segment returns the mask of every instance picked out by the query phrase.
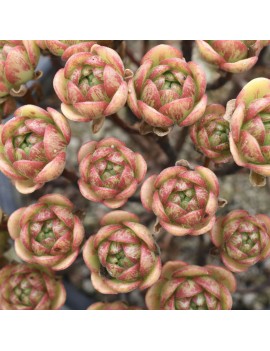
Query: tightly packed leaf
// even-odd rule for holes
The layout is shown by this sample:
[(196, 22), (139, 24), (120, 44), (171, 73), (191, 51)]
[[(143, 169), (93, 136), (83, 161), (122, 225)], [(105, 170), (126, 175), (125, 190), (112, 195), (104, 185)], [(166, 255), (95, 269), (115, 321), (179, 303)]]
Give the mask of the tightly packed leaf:
[(206, 83), (206, 78), (204, 73), (198, 65), (192, 61), (187, 63), (183, 58), (182, 52), (171, 46), (161, 44), (148, 51), (141, 61), (141, 65), (135, 74), (133, 79), (129, 81), (129, 89), (128, 102), (129, 106), (135, 115), (149, 125), (154, 127), (153, 131), (158, 133), (160, 130), (165, 131), (175, 124), (182, 126), (189, 126), (196, 122), (203, 114), (205, 110), (207, 102), (207, 96), (205, 95)]
[(225, 266), (233, 272), (241, 272), (246, 270), (251, 266), (260, 261), (270, 256), (270, 217), (261, 214), (252, 216), (246, 211), (242, 210), (235, 210), (223, 217), (218, 218), (214, 226), (211, 231), (211, 239), (215, 246), (220, 249), (221, 258)]
[(209, 40), (205, 41), (201, 40), (197, 40), (197, 44), (200, 52), (203, 58), (210, 63), (217, 65), (221, 69), (228, 72), (234, 73), (238, 73), (246, 71), (253, 67), (258, 60), (258, 56), (263, 47), (269, 44), (269, 40)]
[(65, 303), (66, 297), (66, 292), (62, 283), (54, 276), (53, 272), (35, 265), (21, 264), (12, 264), (4, 267), (0, 272), (0, 309), (5, 310), (57, 310)]
[(16, 252), (20, 258), (27, 262), (49, 267), (55, 270), (63, 270), (70, 266), (75, 260), (79, 253), (81, 244), (84, 237), (84, 228), (79, 218), (73, 214), (74, 206), (66, 197), (58, 194), (50, 194), (40, 197), (38, 202), (32, 205), (18, 209), (11, 215), (8, 221), (8, 227), (10, 235), (15, 241), (15, 248)]
[(101, 302), (97, 302), (91, 305), (86, 309), (88, 310), (141, 310), (141, 308), (134, 306), (129, 306), (125, 303), (121, 301), (110, 302), (112, 303), (106, 302), (108, 303)]
[(40, 52), (39, 48), (33, 40), (0, 40), (0, 99), (9, 95), (9, 94), (18, 95), (16, 94), (22, 95), (22, 85), (33, 79), (37, 79), (41, 72), (34, 72), (39, 62)]
[(66, 160), (66, 148), (70, 141), (71, 133), (68, 123), (64, 116), (52, 108), (47, 108), (47, 111), (39, 107), (32, 105), (26, 105), (17, 109), (14, 114), (14, 118), (8, 121), (4, 126), (0, 126), (0, 170), (8, 177), (12, 180), (18, 191), (25, 194), (30, 193), (40, 188), (47, 182), (57, 178), (61, 175), (64, 169)]
[(215, 215), (218, 205), (219, 186), (218, 181), (214, 173), (206, 167), (198, 166), (193, 170), (181, 165), (164, 169), (159, 175), (153, 175), (144, 182), (141, 191), (141, 200), (144, 207), (149, 211), (153, 211), (158, 218), (159, 223), (165, 230), (174, 235), (181, 236), (189, 234), (194, 235), (204, 234), (211, 229), (215, 221)]
[(212, 104), (208, 105), (202, 118), (191, 127), (190, 131), (190, 135), (193, 142), (197, 150), (216, 163), (225, 163), (229, 161), (232, 157), (231, 156), (229, 144), (229, 122), (222, 117), (225, 113), (225, 109), (222, 105), (216, 104)]
[(264, 176), (270, 176), (270, 80), (265, 78), (256, 78), (246, 84), (239, 94), (236, 100), (236, 107), (230, 121), (230, 128), (231, 130), (229, 139), (231, 152), (235, 162), (240, 166), (248, 168), (254, 173)]
[(140, 154), (134, 152), (125, 146), (125, 144), (119, 140), (114, 138), (106, 138), (98, 142), (91, 141), (83, 145), (79, 150), (78, 157), (79, 167), (81, 176), (78, 183), (81, 192), (84, 197), (91, 201), (97, 202), (101, 202), (105, 205), (111, 208), (118, 208), (124, 205), (130, 196), (134, 194), (139, 184), (145, 176), (147, 168), (146, 162)]
[(223, 268), (209, 265), (202, 267), (194, 265), (190, 265), (181, 261), (168, 261), (163, 267), (161, 277), (147, 292), (146, 297), (146, 304), (149, 310), (228, 310), (232, 308), (232, 300), (231, 293), (235, 291), (236, 287), (236, 282), (232, 273)]
[(7, 95), (7, 96), (0, 98), (0, 121), (15, 111), (16, 107), (16, 102), (14, 98), (14, 97)]
[(158, 249), (150, 232), (145, 226), (139, 223), (139, 218), (135, 215), (131, 213), (123, 211), (114, 211), (105, 215), (100, 222), (102, 227), (97, 233), (89, 238), (84, 247), (83, 252), (83, 256), (85, 263), (91, 272), (91, 280), (95, 289), (104, 294), (113, 294), (129, 292), (138, 288), (141, 290), (146, 289), (157, 281), (160, 275), (161, 269), (161, 258), (160, 260)]
[(120, 110), (126, 103), (128, 91), (127, 84), (125, 81), (125, 74), (130, 74), (129, 70), (125, 71), (123, 63), (119, 55), (113, 49), (93, 43), (85, 43), (89, 48), (90, 52), (78, 52), (71, 56), (66, 63), (65, 68), (59, 70), (55, 76), (53, 83), (55, 91), (62, 103), (61, 108), (64, 115), (71, 120), (81, 122), (88, 122), (93, 120), (93, 131), (96, 132), (100, 129), (104, 122), (105, 117), (113, 114)]

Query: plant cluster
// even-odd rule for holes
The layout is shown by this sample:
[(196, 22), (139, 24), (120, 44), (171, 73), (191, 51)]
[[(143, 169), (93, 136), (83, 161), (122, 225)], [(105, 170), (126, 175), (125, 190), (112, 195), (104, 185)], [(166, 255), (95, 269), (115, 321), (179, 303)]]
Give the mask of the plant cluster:
[[(217, 210), (226, 205), (226, 200), (220, 198), (219, 180), (210, 166), (221, 167), (231, 162), (250, 170), (250, 183), (259, 187), (266, 185), (266, 178), (270, 176), (270, 79), (259, 77), (248, 82), (237, 95), (224, 106), (218, 103), (208, 103), (206, 75), (200, 65), (184, 56), (182, 51), (170, 45), (160, 44), (146, 51), (136, 72), (125, 66), (121, 49), (116, 51), (112, 41), (46, 40), (18, 40), (14, 41), (0, 41), (0, 117), (3, 121), (0, 127), (0, 170), (12, 183), (19, 193), (30, 195), (64, 174), (72, 130), (68, 120), (79, 123), (91, 122), (93, 134), (98, 133), (109, 118), (122, 126), (126, 133), (140, 134), (157, 142), (169, 151), (170, 163), (158, 174), (149, 174), (146, 178), (147, 168), (146, 156), (131, 149), (121, 140), (114, 137), (92, 140), (89, 130), (89, 141), (80, 146), (78, 154), (78, 176), (74, 173), (71, 180), (77, 184), (82, 197), (89, 201), (102, 204), (111, 210), (100, 219), (100, 226), (96, 233), (85, 233), (83, 217), (69, 198), (55, 192), (41, 196), (35, 203), (18, 209), (8, 217), (0, 210), (0, 297), (0, 309), (59, 309), (66, 301), (66, 292), (58, 272), (70, 267), (82, 251), (83, 259), (90, 272), (93, 287), (102, 294), (122, 294), (138, 289), (146, 292), (145, 302), (148, 309), (175, 310), (232, 309), (232, 294), (237, 288), (234, 273), (241, 272), (270, 256), (270, 217), (264, 214), (252, 215), (240, 208), (218, 217)], [(197, 47), (203, 59), (229, 74), (247, 71), (255, 65), (261, 52), (270, 42), (261, 40), (214, 40), (210, 41), (197, 41)], [(163, 262), (157, 236), (161, 230), (173, 236), (193, 236), (209, 235), (220, 256), (224, 266), (190, 264), (178, 260)], [(37, 68), (41, 54), (61, 58), (63, 67), (58, 70), (53, 79), (53, 88), (61, 103), (61, 112), (49, 106), (45, 109), (31, 103), (17, 107), (16, 103), (29, 93), (29, 81), (38, 80), (42, 73)], [(167, 139), (173, 128), (188, 130), (195, 149), (204, 156), (204, 164), (194, 165), (187, 160), (177, 160)], [(135, 214), (121, 209), (134, 195), (139, 188), (141, 205), (157, 219), (154, 228)], [(129, 306), (118, 298), (115, 302), (95, 302), (88, 310), (136, 310), (140, 307)], [(137, 120), (134, 125), (127, 124), (117, 114), (126, 104)], [(4, 258), (8, 247), (8, 237), (13, 239), (18, 262), (6, 262)]]

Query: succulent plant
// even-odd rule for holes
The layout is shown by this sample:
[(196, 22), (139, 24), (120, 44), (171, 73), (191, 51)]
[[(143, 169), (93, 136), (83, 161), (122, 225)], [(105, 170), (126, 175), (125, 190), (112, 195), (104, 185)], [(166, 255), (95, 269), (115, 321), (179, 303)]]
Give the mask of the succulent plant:
[(204, 114), (202, 118), (191, 127), (190, 132), (190, 136), (197, 150), (203, 154), (212, 161), (216, 163), (225, 163), (231, 160), (232, 158), (230, 151), (229, 142), (229, 122), (222, 117), (225, 113), (225, 109), (222, 105), (218, 104), (212, 104), (207, 106)]
[(107, 46), (112, 47), (114, 41), (110, 40), (100, 40), (96, 41), (84, 40), (35, 40), (36, 44), (43, 50), (48, 50), (52, 54), (56, 56), (61, 56), (62, 59), (66, 61), (75, 53), (84, 52), (90, 51), (91, 47), (95, 44), (98, 44)]
[(197, 40), (197, 44), (200, 52), (203, 58), (210, 63), (217, 65), (221, 69), (228, 72), (234, 73), (238, 73), (246, 71), (253, 67), (258, 60), (258, 56), (263, 47), (269, 44), (269, 40), (209, 40), (205, 41), (201, 40)]
[(115, 301), (115, 302), (108, 303), (110, 302), (103, 303), (105, 302), (98, 302), (94, 303), (87, 308), (87, 310), (140, 310), (142, 309), (136, 306), (129, 306), (125, 303), (121, 301)]
[(71, 56), (69, 53), (70, 50), (73, 54), (74, 46), (78, 45), (78, 49), (79, 47), (83, 52), (84, 50), (89, 48), (88, 44), (84, 45), (86, 44), (84, 43), (91, 43), (90, 47), (94, 44), (95, 43), (90, 41), (84, 40), (36, 40), (36, 44), (43, 50), (47, 50), (52, 54), (56, 56), (62, 56), (62, 60), (66, 60)]
[(152, 175), (144, 182), (141, 191), (141, 201), (146, 210), (154, 212), (158, 219), (159, 224), (168, 232), (174, 235), (181, 236), (189, 234), (194, 235), (204, 234), (211, 229), (215, 221), (215, 214), (218, 207), (219, 184), (215, 175), (210, 169), (200, 166), (195, 167), (195, 170), (191, 169), (187, 162), (185, 161), (176, 166), (164, 169), (159, 175)]
[(83, 251), (83, 256), (85, 263), (91, 272), (91, 277), (92, 283), (95, 289), (104, 294), (109, 294), (126, 293), (138, 288), (141, 290), (146, 289), (157, 281), (160, 275), (161, 269), (161, 262), (158, 249), (150, 232), (145, 226), (139, 223), (139, 218), (135, 215), (131, 213), (123, 211), (114, 211), (105, 215), (100, 222), (101, 226), (100, 230), (94, 235), (90, 236), (85, 245)]
[(106, 138), (98, 142), (94, 141), (88, 142), (81, 147), (78, 154), (79, 167), (81, 176), (78, 183), (81, 192), (84, 197), (91, 201), (97, 202), (101, 202), (105, 205), (111, 208), (117, 208), (123, 206), (130, 196), (134, 194), (139, 184), (145, 176), (147, 168), (146, 162), (142, 156), (126, 147), (124, 143), (115, 138)]
[(0, 121), (15, 111), (16, 107), (16, 103), (15, 98), (9, 95), (6, 96), (1, 98), (0, 99)]
[(182, 52), (171, 46), (162, 44), (155, 47), (148, 51), (141, 61), (141, 65), (135, 74), (133, 79), (129, 81), (129, 87), (128, 104), (134, 114), (146, 124), (152, 127), (153, 131), (158, 134), (163, 134), (169, 131), (174, 124), (181, 126), (190, 126), (200, 119), (205, 110), (207, 102), (207, 96), (205, 95), (206, 85), (206, 78), (204, 73), (198, 65), (192, 61), (187, 63), (183, 58)]
[(90, 52), (79, 52), (71, 56), (66, 63), (65, 67), (59, 70), (55, 76), (53, 83), (56, 94), (62, 102), (61, 108), (64, 115), (71, 120), (79, 122), (86, 122), (93, 121), (93, 131), (96, 132), (102, 127), (105, 117), (113, 114), (119, 111), (126, 103), (128, 92), (128, 88), (125, 79), (132, 77), (131, 70), (125, 70), (123, 63), (119, 55), (112, 49), (107, 47), (92, 43), (89, 48)]
[(8, 227), (10, 235), (15, 241), (15, 248), (16, 252), (20, 258), (27, 262), (49, 267), (55, 270), (63, 270), (70, 266), (75, 260), (79, 253), (81, 244), (84, 237), (84, 228), (79, 218), (73, 213), (74, 205), (64, 196), (57, 194), (50, 194), (40, 197), (38, 202), (30, 206), (21, 208), (12, 213), (8, 221)]
[(71, 135), (69, 124), (63, 115), (51, 108), (47, 108), (47, 111), (39, 107), (32, 105), (26, 105), (17, 109), (14, 114), (14, 118), (8, 121), (4, 126), (0, 125), (0, 169), (5, 175), (11, 179), (18, 191), (25, 194), (30, 193), (43, 186), (45, 182), (55, 179), (61, 175), (64, 169), (66, 160), (66, 148), (69, 143)]
[(24, 84), (33, 79), (37, 79), (41, 74), (41, 72), (35, 71), (39, 61), (40, 53), (39, 48), (33, 40), (0, 40), (0, 99), (9, 96), (7, 95), (21, 96), (26, 93), (26, 89), (23, 88)]
[[(229, 139), (231, 152), (235, 162), (240, 166), (251, 169), (251, 180), (254, 185), (260, 186), (265, 185), (265, 181), (264, 177), (270, 176), (270, 80), (265, 78), (256, 78), (246, 84), (237, 97), (234, 111), (230, 120), (230, 134)], [(260, 176), (256, 177), (258, 173)]]
[(146, 304), (149, 310), (228, 310), (232, 308), (232, 298), (231, 293), (235, 291), (236, 287), (236, 281), (232, 273), (225, 269), (220, 267), (209, 265), (203, 267), (194, 265), (190, 265), (181, 261), (168, 261), (163, 267), (161, 277), (153, 286), (148, 289), (146, 296)]
[(270, 219), (267, 215), (259, 214), (252, 217), (247, 211), (241, 210), (235, 210), (224, 216), (218, 218), (210, 233), (212, 242), (220, 250), (221, 258), (225, 266), (230, 270), (234, 272), (241, 272), (246, 270), (251, 266), (260, 261), (270, 256)]
[(11, 264), (4, 267), (0, 272), (0, 309), (5, 310), (55, 310), (60, 308), (65, 303), (66, 297), (66, 292), (62, 283), (54, 276), (53, 272), (49, 270), (36, 265), (20, 264)]

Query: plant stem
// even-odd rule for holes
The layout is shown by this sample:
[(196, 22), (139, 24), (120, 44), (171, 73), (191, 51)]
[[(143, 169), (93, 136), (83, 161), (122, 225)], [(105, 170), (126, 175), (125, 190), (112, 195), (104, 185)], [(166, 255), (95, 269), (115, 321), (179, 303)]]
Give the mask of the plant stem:
[(207, 85), (207, 90), (213, 90), (221, 88), (223, 86), (231, 79), (232, 75), (232, 74), (227, 72), (223, 73), (223, 71), (220, 76), (217, 80), (212, 83)]
[(126, 47), (126, 54), (130, 59), (133, 63), (139, 67), (140, 66), (140, 62), (133, 54), (129, 49), (129, 48)]
[(63, 170), (62, 176), (68, 180), (72, 183), (77, 186), (77, 181), (78, 183), (79, 178), (75, 173), (69, 170), (65, 169), (64, 168), (64, 172)]
[(182, 150), (184, 144), (189, 133), (189, 128), (187, 127), (183, 127), (182, 131), (181, 132), (178, 140), (177, 141), (175, 149), (176, 149), (178, 153)]
[(157, 140), (158, 145), (159, 145), (166, 155), (168, 159), (168, 163), (167, 166), (174, 166), (176, 161), (177, 161), (177, 154), (171, 145), (169, 139), (168, 135), (167, 135), (163, 137), (159, 137)]
[(183, 40), (181, 44), (183, 55), (186, 61), (188, 62), (192, 60), (192, 54), (193, 44), (193, 40)]
[(117, 113), (114, 114), (110, 116), (113, 123), (115, 124), (122, 129), (126, 131), (127, 131), (132, 134), (136, 134), (140, 135), (139, 129), (136, 127), (132, 126), (127, 123), (122, 119), (121, 119)]

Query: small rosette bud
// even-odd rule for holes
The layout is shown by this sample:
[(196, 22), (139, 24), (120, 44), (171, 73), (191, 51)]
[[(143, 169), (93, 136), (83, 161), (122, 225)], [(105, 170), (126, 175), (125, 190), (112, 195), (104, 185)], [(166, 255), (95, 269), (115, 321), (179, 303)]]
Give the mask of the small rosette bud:
[(38, 64), (40, 56), (40, 52), (39, 48), (36, 43), (32, 40), (0, 40), (0, 99), (11, 94), (20, 94), (20, 87), (32, 79), (36, 79), (40, 74), (40, 72), (34, 72)]
[(57, 178), (61, 175), (64, 169), (66, 160), (66, 148), (70, 141), (71, 133), (69, 125), (65, 117), (55, 110), (47, 107), (47, 111), (39, 107), (32, 105), (26, 105), (17, 109), (14, 114), (14, 118), (8, 121), (5, 125), (0, 127), (0, 170), (8, 177), (12, 180), (17, 190), (22, 193), (30, 193), (40, 188), (47, 182)]
[(84, 228), (79, 218), (73, 214), (74, 206), (66, 197), (58, 194), (51, 194), (41, 197), (36, 204), (16, 210), (10, 217), (8, 221), (8, 227), (10, 235), (15, 241), (15, 248), (16, 252), (20, 258), (27, 262), (49, 267), (55, 270), (63, 270), (70, 266), (75, 260), (79, 253), (81, 244), (84, 237)]
[(159, 256), (159, 251), (153, 238), (149, 230), (143, 225), (139, 223), (139, 218), (135, 215), (131, 213), (123, 211), (113, 211), (104, 216), (101, 221), (101, 229), (94, 235), (89, 238), (84, 247), (83, 252), (84, 261), (91, 272), (91, 277), (92, 283), (95, 289), (104, 294), (113, 294), (129, 292), (138, 288), (141, 290), (146, 289), (157, 281), (160, 275), (161, 269), (161, 260)]
[(160, 279), (147, 291), (146, 298), (146, 304), (149, 310), (230, 310), (232, 307), (232, 298), (231, 293), (235, 291), (236, 287), (236, 281), (232, 273), (223, 268), (209, 265), (202, 267), (194, 265), (190, 265), (181, 261), (168, 261), (163, 267)]
[[(84, 51), (88, 50), (94, 43), (86, 40), (36, 40), (36, 44), (43, 50), (47, 50), (52, 54), (56, 56), (62, 56), (62, 59), (66, 60), (70, 57), (69, 52), (74, 53), (76, 53), (80, 51), (78, 50)], [(74, 49), (76, 46), (77, 50), (75, 52)]]
[(205, 41), (201, 40), (198, 40), (197, 43), (200, 53), (205, 60), (210, 63), (217, 65), (221, 69), (225, 71), (233, 73), (237, 73), (244, 72), (252, 68), (258, 60), (258, 56), (263, 47), (269, 44), (270, 41), (266, 40), (209, 40)]
[(221, 258), (225, 266), (230, 270), (234, 272), (239, 272), (246, 271), (249, 267), (270, 256), (270, 217), (261, 214), (252, 216), (246, 211), (242, 210), (234, 210), (225, 216), (218, 218), (210, 233), (212, 242), (220, 251)]
[[(79, 122), (86, 122), (93, 121), (93, 131), (97, 132), (103, 124), (105, 117), (113, 114), (119, 111), (126, 103), (128, 91), (125, 75), (130, 75), (130, 71), (125, 71), (123, 63), (119, 55), (110, 48), (89, 42), (75, 45), (74, 53), (68, 60), (64, 68), (59, 70), (55, 76), (53, 83), (55, 91), (62, 103), (61, 108), (63, 113), (68, 119)], [(77, 51), (78, 45), (90, 45), (89, 51), (86, 53), (85, 48)]]
[(240, 166), (248, 168), (254, 173), (266, 177), (270, 176), (270, 80), (265, 78), (256, 78), (246, 84), (237, 97), (235, 109), (230, 120), (230, 134), (229, 139), (231, 152), (235, 162)]
[(107, 138), (98, 142), (92, 141), (85, 144), (80, 148), (78, 155), (80, 174), (80, 178), (78, 182), (81, 193), (86, 198), (91, 201), (97, 202), (101, 202), (105, 205), (111, 208), (118, 208), (124, 205), (130, 196), (134, 194), (139, 184), (145, 176), (147, 168), (146, 162), (142, 156), (126, 147), (124, 143), (117, 139), (113, 138)]
[(225, 109), (222, 105), (216, 104), (208, 105), (202, 118), (191, 127), (190, 132), (190, 136), (197, 150), (203, 154), (212, 161), (216, 163), (225, 163), (231, 160), (232, 158), (230, 151), (229, 142), (229, 122), (222, 117), (225, 113)]
[(4, 267), (0, 272), (0, 309), (5, 310), (57, 310), (64, 305), (66, 298), (66, 292), (63, 285), (52, 271), (36, 265), (20, 264), (14, 264)]
[(205, 95), (206, 83), (206, 78), (204, 73), (198, 65), (192, 61), (187, 63), (183, 58), (181, 51), (171, 46), (162, 44), (153, 48), (142, 58), (141, 65), (135, 74), (133, 79), (129, 81), (129, 86), (128, 105), (136, 116), (147, 124), (153, 127), (153, 131), (158, 134), (161, 130), (164, 132), (168, 131), (174, 124), (181, 126), (189, 126), (195, 123), (203, 114), (205, 110), (207, 102), (207, 96)]
[(167, 231), (172, 234), (178, 236), (189, 235), (198, 235), (203, 234), (211, 229), (215, 221), (215, 214), (218, 207), (219, 184), (215, 174), (206, 167), (198, 166), (193, 170), (183, 166), (175, 166), (164, 169), (159, 175), (154, 175), (148, 178), (143, 184), (141, 191), (141, 200), (144, 207), (149, 211), (153, 211), (158, 218), (159, 224)]
[(91, 305), (86, 309), (88, 310), (140, 310), (142, 309), (136, 306), (129, 306), (125, 303), (121, 301), (116, 301), (111, 303), (107, 302), (105, 303), (101, 302), (97, 302)]

